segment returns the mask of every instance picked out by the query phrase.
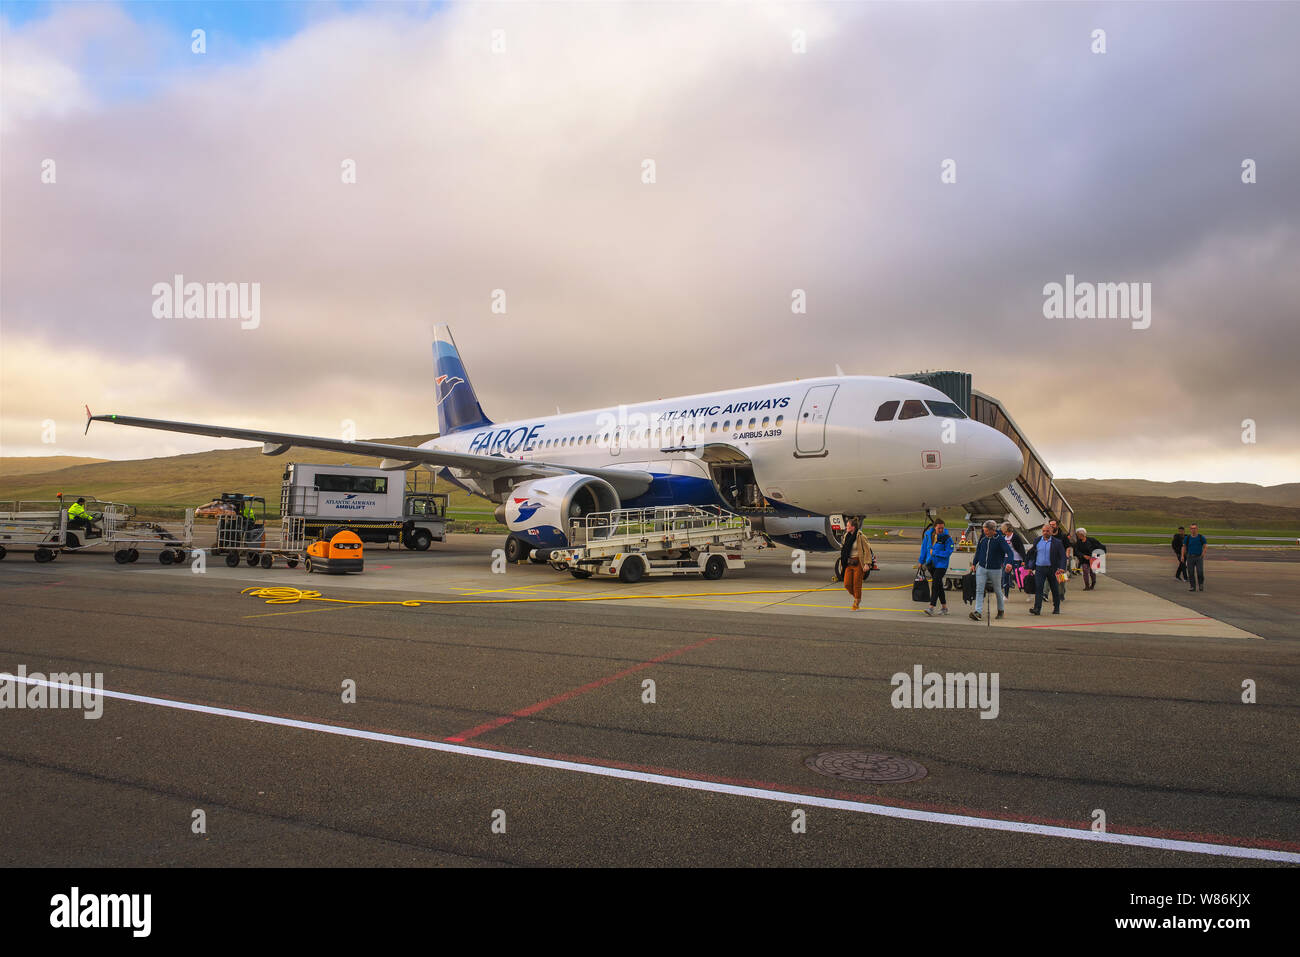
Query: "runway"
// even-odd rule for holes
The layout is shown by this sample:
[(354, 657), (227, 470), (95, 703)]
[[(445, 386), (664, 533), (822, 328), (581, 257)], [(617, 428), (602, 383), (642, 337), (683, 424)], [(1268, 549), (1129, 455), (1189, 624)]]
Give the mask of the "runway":
[[(958, 596), (948, 619), (928, 620), (904, 599), (911, 574), (903, 546), (882, 549), (877, 612), (850, 614), (822, 559), (813, 559), (803, 582), (791, 582), (788, 551), (772, 552), (723, 582), (654, 581), (636, 601), (429, 605), (268, 605), (238, 592), (250, 583), (298, 584), (332, 597), (383, 600), (616, 593), (620, 583), (577, 582), (544, 566), (514, 566), (493, 576), (488, 540), (466, 535), (425, 554), (371, 549), (365, 575), (346, 578), (209, 565), (204, 573), (70, 555), (46, 566), (9, 557), (0, 567), (5, 636), (0, 642), (0, 671), (101, 673), (108, 696), (98, 721), (71, 710), (4, 710), (0, 755), (6, 814), (0, 860), (9, 865), (955, 865), (1284, 865), (1300, 859), (1299, 780), (1285, 755), (1295, 744), (1299, 653), (1286, 596), (1221, 608), (1235, 577), (1295, 584), (1295, 562), (1211, 563), (1211, 587), (1186, 601), (1154, 580), (1162, 556), (1122, 551), (1112, 558), (1113, 579), (1086, 596), (1074, 585), (1060, 627), (1037, 629), (1017, 596), (996, 628), (967, 620)], [(982, 719), (977, 708), (896, 708), (894, 674), (924, 671), (999, 675), (997, 718)], [(1169, 602), (1180, 609), (1156, 634), (1123, 629), (1112, 603)], [(662, 601), (649, 593), (781, 589), (794, 594)], [(884, 783), (825, 775), (812, 766), (851, 774), (923, 769), (923, 776)], [(836, 751), (895, 758), (856, 764)], [(1257, 703), (1241, 702), (1245, 680), (1255, 683)], [(195, 810), (202, 810), (207, 833), (194, 833)]]

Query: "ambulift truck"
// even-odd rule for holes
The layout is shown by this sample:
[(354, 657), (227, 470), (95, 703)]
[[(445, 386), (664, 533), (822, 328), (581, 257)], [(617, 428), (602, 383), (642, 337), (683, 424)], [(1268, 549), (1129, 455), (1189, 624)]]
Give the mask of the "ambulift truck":
[(433, 474), (416, 468), (410, 483), (405, 483), (405, 471), (343, 465), (320, 465), (289, 463), (283, 474), (281, 496), (281, 515), (303, 518), (306, 536), (330, 538), (340, 530), (352, 531), (365, 543), (398, 543), (411, 550), (426, 551), (434, 541), (445, 542), (448, 495), (432, 491)]
[(616, 577), (626, 583), (635, 583), (645, 577), (700, 575), (707, 580), (721, 579), (728, 569), (744, 568), (742, 546), (754, 534), (748, 519), (715, 506), (672, 506), (642, 509), (629, 509), (590, 513), (571, 522), (569, 548), (552, 550), (548, 562), (558, 570), (569, 570), (575, 578)]

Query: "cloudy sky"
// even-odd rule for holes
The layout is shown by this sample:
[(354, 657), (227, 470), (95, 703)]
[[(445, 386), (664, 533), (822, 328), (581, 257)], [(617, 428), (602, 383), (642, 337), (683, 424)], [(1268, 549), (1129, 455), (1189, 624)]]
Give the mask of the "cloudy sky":
[[(351, 419), (360, 438), (435, 431), (430, 341), (434, 322), (450, 323), (488, 415), (500, 420), (821, 374), (966, 369), (979, 389), (1002, 399), (1058, 476), (1277, 482), (1300, 480), (1300, 122), (1300, 4), (1284, 4), (518, 3), (388, 4), (8, 3), (3, 7), (0, 121), (0, 453), (137, 457), (213, 448), (214, 440), (100, 426), (82, 437), (83, 402), (94, 410), (334, 435)], [(260, 283), (260, 325), (247, 330), (234, 318), (157, 318), (153, 288), (180, 273), (187, 281)], [(1150, 328), (1119, 318), (1045, 318), (1045, 284), (1080, 281), (1151, 283)], [(807, 314), (791, 313), (794, 289), (806, 291)], [(493, 313), (493, 290), (505, 290), (506, 313)], [(1243, 183), (1243, 161), (1253, 160), (1256, 183)], [(1242, 442), (1245, 419), (1255, 422), (1255, 443)]]

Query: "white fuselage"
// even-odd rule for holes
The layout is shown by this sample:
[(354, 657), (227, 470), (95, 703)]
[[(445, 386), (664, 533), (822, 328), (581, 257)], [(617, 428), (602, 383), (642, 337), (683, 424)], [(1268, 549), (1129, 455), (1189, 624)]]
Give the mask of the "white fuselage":
[[(819, 515), (902, 512), (971, 502), (1005, 487), (1020, 473), (1023, 461), (1019, 447), (999, 431), (959, 415), (942, 392), (920, 383), (896, 377), (843, 376), (800, 380), (503, 423), (437, 437), (422, 448), (498, 455), (526, 462), (543, 462), (560, 466), (623, 468), (711, 481), (710, 462), (726, 458), (749, 463), (762, 494), (771, 501)], [(456, 479), (470, 489), (500, 502), (502, 496), (489, 484), (452, 470)], [(877, 415), (886, 402), (898, 402), (892, 417)], [(948, 415), (932, 412), (928, 403), (946, 403)], [(910, 419), (898, 415), (909, 401)]]

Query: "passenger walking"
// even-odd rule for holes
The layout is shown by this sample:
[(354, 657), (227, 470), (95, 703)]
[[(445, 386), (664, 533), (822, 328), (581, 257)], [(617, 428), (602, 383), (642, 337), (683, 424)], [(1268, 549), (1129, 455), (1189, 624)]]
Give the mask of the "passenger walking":
[(931, 590), (929, 607), (923, 610), (930, 616), (934, 616), (937, 602), (941, 607), (940, 614), (947, 615), (949, 611), (947, 606), (943, 580), (948, 568), (949, 558), (955, 550), (955, 544), (942, 519), (936, 519), (932, 527), (926, 530), (923, 536), (921, 550), (917, 568), (925, 567), (929, 572), (931, 580)]
[(1045, 587), (1050, 587), (1054, 603), (1053, 614), (1059, 614), (1062, 599), (1056, 572), (1065, 568), (1066, 556), (1060, 541), (1054, 538), (1049, 524), (1042, 527), (1040, 538), (1031, 546), (1030, 551), (1034, 565), (1036, 597), (1034, 607), (1030, 609), (1030, 614), (1041, 615)]
[[(969, 617), (977, 621), (981, 621), (986, 587), (992, 583), (1000, 583), (1001, 575), (1011, 571), (1014, 552), (997, 530), (997, 525), (992, 519), (983, 522), (983, 533), (977, 545), (973, 561), (976, 593), (974, 610)], [(997, 603), (997, 619), (1004, 618), (1004, 594), (995, 584), (993, 588)]]
[(1015, 582), (1014, 574), (1017, 568), (1024, 564), (1025, 559), (1024, 550), (1014, 532), (1014, 528), (1010, 522), (1003, 522), (1001, 529), (1002, 536), (1011, 550), (1013, 557), (1011, 570), (1002, 575), (1002, 590), (1004, 595), (1009, 597), (1010, 591)]
[(1075, 532), (1074, 552), (1078, 558), (1084, 581), (1084, 590), (1095, 590), (1097, 578), (1093, 564), (1093, 558), (1099, 553), (1105, 553), (1106, 549), (1097, 539), (1089, 537), (1085, 528), (1079, 527)]
[(1063, 549), (1065, 557), (1062, 566), (1063, 573), (1058, 580), (1060, 591), (1060, 601), (1064, 602), (1066, 598), (1066, 586), (1068, 582), (1070, 567), (1070, 560), (1073, 548), (1070, 538), (1062, 529), (1057, 520), (1053, 519), (1049, 521), (1052, 537), (1059, 542)]
[(1194, 523), (1190, 526), (1190, 533), (1184, 538), (1182, 555), (1186, 568), (1186, 576), (1192, 592), (1199, 590), (1204, 592), (1204, 553), (1207, 543), (1206, 538), (1198, 532), (1198, 525)]
[(844, 570), (844, 584), (846, 589), (853, 597), (852, 611), (859, 610), (864, 576), (873, 559), (873, 555), (865, 535), (861, 531), (861, 521), (857, 518), (851, 518), (842, 548), (841, 559)]
[(1185, 527), (1179, 526), (1171, 541), (1171, 546), (1178, 564), (1175, 576), (1175, 580), (1186, 580), (1186, 566), (1183, 555), (1183, 545), (1185, 538)]

